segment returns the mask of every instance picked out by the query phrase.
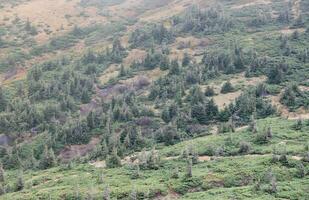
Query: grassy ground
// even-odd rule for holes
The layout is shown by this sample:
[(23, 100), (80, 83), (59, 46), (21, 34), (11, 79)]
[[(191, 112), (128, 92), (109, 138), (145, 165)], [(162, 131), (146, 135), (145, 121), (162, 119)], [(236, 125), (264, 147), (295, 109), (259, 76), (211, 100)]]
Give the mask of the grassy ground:
[[(29, 171), (23, 174), (25, 189), (19, 192), (10, 193), (0, 197), (0, 199), (79, 199), (75, 196), (85, 197), (90, 196), (96, 199), (101, 199), (105, 189), (108, 185), (112, 198), (125, 199), (135, 190), (139, 199), (153, 198), (174, 193), (181, 199), (287, 199), (309, 199), (306, 191), (309, 187), (308, 175), (300, 179), (298, 166), (302, 163), (308, 172), (309, 164), (300, 160), (304, 156), (309, 139), (308, 130), (308, 124), (298, 131), (294, 130), (295, 121), (290, 121), (279, 118), (270, 118), (258, 121), (258, 126), (261, 131), (265, 127), (272, 127), (273, 137), (269, 143), (261, 145), (255, 143), (255, 136), (244, 128), (234, 133), (211, 135), (182, 142), (173, 146), (165, 147), (159, 150), (161, 158), (159, 170), (140, 170), (140, 178), (135, 179), (131, 178), (135, 171), (130, 163), (120, 168), (115, 169), (95, 168), (87, 163), (81, 164), (74, 164), (70, 167), (62, 166), (43, 171)], [(212, 157), (208, 160), (199, 162), (193, 166), (193, 178), (185, 178), (187, 165), (185, 159), (178, 157), (189, 145), (197, 151), (199, 156), (207, 155), (211, 156), (211, 148), (224, 147), (224, 155)], [(14, 188), (20, 171), (6, 171), (6, 178), (9, 182), (10, 187)], [(276, 178), (277, 192), (273, 193), (267, 192), (270, 185), (265, 178), (271, 173)], [(238, 153), (238, 146), (240, 141), (245, 141), (251, 144), (251, 150), (246, 155)], [(275, 150), (278, 154), (287, 153), (287, 162), (273, 162), (273, 154)], [(177, 167), (179, 171), (179, 178), (170, 178)], [(256, 192), (255, 187), (257, 180), (261, 180), (261, 189)]]

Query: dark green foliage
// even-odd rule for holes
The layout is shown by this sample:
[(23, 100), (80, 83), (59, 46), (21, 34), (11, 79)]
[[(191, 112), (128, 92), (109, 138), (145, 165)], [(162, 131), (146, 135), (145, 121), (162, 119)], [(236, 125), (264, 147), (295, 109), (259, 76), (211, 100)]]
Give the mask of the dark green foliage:
[(44, 151), (41, 158), (40, 163), (40, 167), (41, 169), (45, 169), (50, 168), (56, 166), (56, 160), (53, 150), (50, 148), (49, 150), (47, 146), (45, 146), (44, 149)]
[(290, 108), (290, 110), (294, 110), (302, 106), (303, 106), (306, 108), (307, 108), (309, 104), (308, 99), (308, 94), (307, 92), (303, 92), (299, 89), (297, 85), (293, 84), (285, 88), (281, 96), (280, 101), (282, 104)]
[(174, 60), (171, 62), (169, 74), (172, 75), (179, 75), (180, 73), (180, 67), (178, 61), (179, 60)]
[(235, 104), (231, 104), (229, 107), (230, 113), (235, 113), (236, 120), (240, 123), (247, 122), (249, 122), (252, 115), (252, 114), (256, 113), (258, 118), (264, 118), (271, 115), (275, 113), (275, 110), (268, 100), (267, 101), (264, 97), (260, 97), (256, 96), (256, 92), (255, 88), (251, 88), (243, 93), (241, 96), (236, 99)]
[(20, 191), (24, 189), (24, 182), (22, 173), (18, 176), (17, 180), (15, 188), (16, 188), (16, 191)]
[(191, 60), (191, 58), (188, 53), (184, 53), (184, 56), (182, 62), (182, 66), (185, 67), (183, 66), (188, 66), (190, 64)]
[(0, 163), (0, 181), (1, 183), (5, 181), (5, 175), (2, 163)]
[(4, 111), (6, 109), (7, 103), (7, 99), (6, 98), (3, 90), (1, 86), (0, 89), (0, 112)]
[(106, 166), (109, 168), (116, 168), (121, 166), (121, 160), (117, 153), (117, 151), (118, 150), (114, 149), (111, 154), (107, 156), (106, 162)]
[(240, 142), (239, 147), (239, 153), (244, 153), (245, 154), (249, 152), (251, 148), (251, 145), (249, 143), (245, 142), (241, 141), (243, 142)]
[(36, 27), (31, 24), (29, 20), (26, 21), (25, 29), (29, 34), (33, 35), (37, 35), (38, 33)]
[(193, 176), (192, 171), (192, 159), (188, 159), (187, 162), (187, 167), (186, 176), (187, 178), (191, 178)]
[(267, 128), (269, 129), (263, 131), (263, 132), (256, 135), (255, 142), (258, 144), (265, 144), (269, 142), (272, 137), (272, 133), (271, 128)]
[(282, 69), (278, 66), (277, 67), (271, 68), (269, 71), (267, 75), (268, 79), (268, 83), (275, 84), (279, 84), (283, 81), (284, 77), (284, 73)]
[(108, 186), (106, 186), (104, 190), (103, 196), (103, 200), (110, 200), (110, 190)]
[(209, 86), (208, 85), (205, 91), (205, 96), (210, 97), (214, 96), (215, 94), (215, 92), (213, 88)]
[(160, 129), (159, 134), (157, 139), (159, 142), (163, 142), (167, 145), (172, 145), (176, 143), (180, 140), (180, 137), (178, 132), (175, 126), (171, 125), (167, 125), (169, 126), (165, 126), (161, 131)]
[(225, 82), (222, 87), (221, 89), (221, 93), (224, 94), (232, 92), (235, 90), (231, 83), (228, 81), (229, 82)]

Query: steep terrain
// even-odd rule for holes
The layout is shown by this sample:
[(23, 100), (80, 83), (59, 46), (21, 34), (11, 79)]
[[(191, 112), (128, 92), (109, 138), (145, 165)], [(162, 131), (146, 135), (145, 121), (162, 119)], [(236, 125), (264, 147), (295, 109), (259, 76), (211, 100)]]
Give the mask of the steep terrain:
[(305, 0), (218, 0), (46, 0), (0, 0), (0, 195), (0, 199), (216, 199), (308, 199), (309, 179), (308, 150), (309, 134), (309, 3)]

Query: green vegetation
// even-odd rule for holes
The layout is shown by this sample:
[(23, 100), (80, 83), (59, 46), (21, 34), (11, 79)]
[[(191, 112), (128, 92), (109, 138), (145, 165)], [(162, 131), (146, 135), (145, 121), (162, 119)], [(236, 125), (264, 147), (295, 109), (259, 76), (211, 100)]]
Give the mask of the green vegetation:
[[(83, 27), (76, 24), (71, 31), (53, 37), (46, 43), (36, 45), (35, 38), (40, 29), (29, 20), (23, 21), (16, 16), (15, 25), (0, 27), (0, 47), (4, 53), (0, 58), (0, 70), (4, 71), (26, 63), (32, 58), (37, 59), (44, 55), (68, 51), (80, 43), (89, 48), (79, 54), (65, 55), (30, 66), (25, 78), (0, 87), (0, 143), (4, 144), (0, 149), (0, 199), (153, 199), (165, 196), (172, 198), (191, 199), (309, 199), (307, 192), (309, 187), (308, 170), (309, 153), (308, 88), (309, 4), (303, 1), (294, 2), (273, 1), (266, 5), (252, 4), (239, 8), (240, 2), (221, 0), (219, 5), (192, 5), (178, 14), (144, 24), (141, 13), (148, 9), (169, 6), (170, 1), (153, 1), (144, 0), (132, 18), (123, 20), (123, 16), (103, 25), (95, 24)], [(84, 7), (96, 6), (100, 12), (123, 5), (124, 1), (102, 1), (92, 0), (79, 2)], [(300, 119), (294, 120), (284, 118), (292, 115)], [(8, 71), (3, 78), (11, 77)], [(105, 17), (110, 20), (108, 12)]]
[[(121, 167), (112, 169), (96, 168), (87, 164), (75, 164), (70, 167), (63, 165), (43, 171), (29, 171), (23, 174), (24, 188), (23, 192), (8, 193), (3, 197), (11, 199), (22, 197), (29, 199), (39, 198), (57, 198), (61, 197), (67, 199), (91, 195), (96, 199), (101, 199), (107, 186), (111, 198), (126, 199), (135, 188), (139, 199), (168, 194), (171, 190), (185, 195), (180, 199), (196, 199), (210, 197), (225, 199), (232, 197), (245, 198), (251, 197), (257, 199), (261, 198), (274, 199), (292, 196), (296, 199), (304, 199), (308, 197), (305, 191), (308, 186), (308, 177), (302, 173), (308, 174), (309, 166), (305, 161), (297, 160), (292, 157), (296, 155), (303, 159), (306, 153), (309, 126), (305, 124), (302, 131), (296, 131), (292, 128), (296, 121), (289, 121), (278, 118), (257, 121), (258, 127), (262, 130), (264, 126), (271, 126), (273, 135), (269, 143), (262, 145), (256, 144), (251, 132), (244, 130), (239, 132), (208, 136), (186, 141), (172, 146), (160, 148), (157, 155), (156, 151), (143, 152), (135, 159), (140, 159), (138, 167), (130, 163), (125, 164)], [(14, 171), (7, 171), (5, 176), (10, 188), (14, 188), (14, 184), (20, 182), (20, 175)], [(215, 155), (211, 161), (197, 161), (198, 156), (210, 155), (212, 146)], [(239, 146), (245, 141), (251, 144), (250, 150), (244, 154), (239, 152)], [(173, 170), (177, 168), (176, 176)], [(16, 190), (20, 188), (18, 183)], [(282, 159), (285, 155), (286, 160)]]

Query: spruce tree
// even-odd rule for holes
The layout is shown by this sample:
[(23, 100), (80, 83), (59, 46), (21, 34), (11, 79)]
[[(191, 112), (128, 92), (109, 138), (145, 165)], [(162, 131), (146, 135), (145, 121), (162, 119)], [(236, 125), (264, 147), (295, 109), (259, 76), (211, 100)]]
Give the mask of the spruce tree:
[(20, 173), (17, 179), (16, 186), (16, 191), (19, 191), (23, 190), (24, 186), (24, 182), (22, 173)]
[(186, 176), (187, 178), (191, 178), (192, 176), (192, 160), (190, 157), (187, 161), (187, 167)]
[(5, 180), (5, 174), (2, 163), (0, 163), (0, 182), (4, 182)]
[(106, 160), (106, 166), (109, 168), (116, 168), (121, 166), (121, 160), (117, 153), (117, 149), (115, 147), (110, 155), (109, 154)]
[(110, 191), (109, 186), (106, 186), (104, 190), (103, 196), (103, 200), (110, 200)]
[(46, 169), (52, 167), (54, 167), (56, 164), (56, 160), (53, 149), (52, 148), (48, 149), (47, 145), (45, 145), (43, 154), (42, 155), (41, 161), (40, 162), (40, 166), (42, 169)]
[(0, 112), (4, 111), (6, 108), (7, 104), (7, 100), (4, 94), (4, 92), (1, 86), (0, 87)]

